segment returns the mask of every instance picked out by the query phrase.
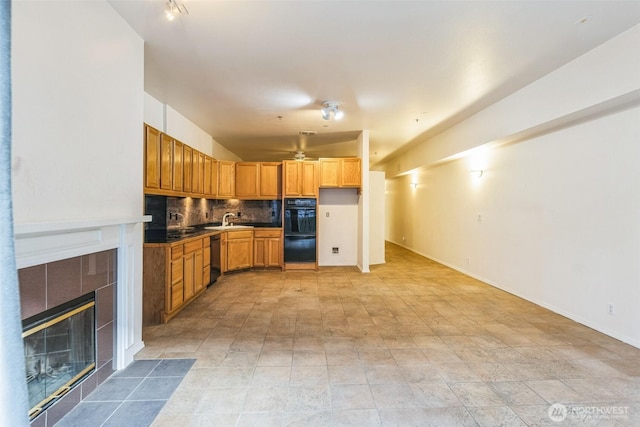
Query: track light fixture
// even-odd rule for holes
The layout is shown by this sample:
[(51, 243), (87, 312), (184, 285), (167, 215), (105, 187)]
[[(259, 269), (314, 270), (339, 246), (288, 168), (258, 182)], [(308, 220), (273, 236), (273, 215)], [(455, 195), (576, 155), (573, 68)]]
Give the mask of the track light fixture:
[(168, 0), (166, 5), (165, 14), (167, 20), (172, 21), (174, 20), (176, 16), (183, 14), (189, 14), (189, 13), (186, 7), (183, 3), (180, 3), (176, 0)]
[(323, 120), (331, 120), (331, 114), (333, 111), (333, 117), (335, 120), (339, 120), (343, 118), (344, 112), (339, 109), (339, 103), (336, 101), (323, 101), (323, 107), (321, 110)]

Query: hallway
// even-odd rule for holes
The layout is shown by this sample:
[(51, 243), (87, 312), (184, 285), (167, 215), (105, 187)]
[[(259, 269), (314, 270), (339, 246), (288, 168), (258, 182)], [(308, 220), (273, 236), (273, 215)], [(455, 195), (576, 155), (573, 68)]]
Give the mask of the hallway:
[(197, 359), (154, 422), (152, 426), (323, 426), (346, 425), (371, 426), (433, 426), (612, 425), (640, 425), (640, 350), (387, 242), (386, 264), (372, 267), (371, 274), (361, 274), (356, 268), (326, 267), (317, 272), (249, 272), (225, 276), (169, 323), (144, 329), (145, 346), (136, 359)]

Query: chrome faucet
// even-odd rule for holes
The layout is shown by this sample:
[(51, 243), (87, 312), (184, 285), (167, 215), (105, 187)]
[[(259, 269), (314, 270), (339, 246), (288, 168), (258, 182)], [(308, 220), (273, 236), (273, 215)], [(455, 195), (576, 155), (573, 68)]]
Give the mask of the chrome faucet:
[(225, 227), (230, 225), (228, 219), (228, 218), (233, 216), (233, 217), (237, 216), (233, 213), (227, 213), (223, 215), (222, 222), (222, 226)]

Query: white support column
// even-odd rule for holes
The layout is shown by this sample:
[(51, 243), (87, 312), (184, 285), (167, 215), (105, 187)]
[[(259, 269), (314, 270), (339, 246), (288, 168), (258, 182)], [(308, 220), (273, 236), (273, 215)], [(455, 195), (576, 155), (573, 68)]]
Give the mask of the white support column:
[(363, 130), (358, 138), (358, 155), (362, 161), (362, 166), (361, 170), (362, 176), (362, 183), (361, 192), (358, 205), (359, 226), (358, 235), (358, 267), (364, 273), (370, 272), (369, 268), (370, 250), (369, 222), (370, 218), (370, 214), (369, 179), (369, 130)]

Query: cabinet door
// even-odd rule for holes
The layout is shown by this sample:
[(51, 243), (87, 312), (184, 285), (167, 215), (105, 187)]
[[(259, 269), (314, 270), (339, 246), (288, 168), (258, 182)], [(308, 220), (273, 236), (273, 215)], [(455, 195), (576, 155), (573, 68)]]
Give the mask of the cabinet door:
[(274, 199), (281, 198), (282, 176), (282, 163), (274, 163), (266, 162), (259, 164), (259, 197)]
[(183, 191), (186, 193), (190, 193), (192, 190), (192, 159), (193, 149), (185, 144), (183, 148), (183, 173), (184, 171), (183, 180)]
[(194, 275), (195, 253), (184, 254), (183, 261), (183, 272), (184, 294), (184, 299), (185, 301), (191, 298), (194, 294), (194, 289), (195, 281)]
[(212, 197), (216, 197), (218, 193), (218, 161), (214, 159), (212, 159), (211, 166), (211, 195)]
[(264, 263), (266, 267), (282, 267), (282, 240), (279, 238), (268, 238), (265, 242), (265, 252)]
[(173, 138), (162, 133), (160, 137), (161, 143), (161, 161), (160, 184), (160, 188), (167, 190), (172, 190), (173, 184), (172, 171), (173, 173)]
[(204, 173), (203, 172), (203, 158), (199, 152), (193, 149), (192, 158), (192, 177), (191, 192), (199, 194), (202, 193), (202, 181)]
[(265, 246), (266, 238), (254, 238), (254, 250), (253, 267), (266, 267), (266, 244)]
[(320, 159), (319, 162), (320, 187), (340, 187), (340, 159)]
[(173, 190), (179, 192), (183, 192), (183, 178), (184, 174), (183, 169), (183, 148), (184, 144), (174, 139), (173, 150)]
[(345, 158), (341, 160), (341, 177), (340, 186), (345, 187), (361, 187), (361, 158)]
[(239, 162), (235, 164), (235, 193), (236, 197), (258, 197), (259, 175), (259, 165), (255, 162)]
[(212, 182), (211, 181), (212, 159), (211, 157), (204, 155), (204, 186), (203, 191), (205, 196), (211, 196), (212, 194), (211, 186)]
[(145, 126), (145, 188), (160, 189), (160, 132), (156, 129), (149, 126)]
[(225, 198), (235, 197), (235, 163), (231, 161), (218, 161), (218, 197)]
[(199, 292), (204, 288), (203, 273), (204, 264), (203, 261), (203, 250), (199, 250), (194, 253), (194, 294)]
[(197, 193), (200, 194), (204, 194), (204, 188), (205, 174), (204, 170), (205, 164), (205, 154), (203, 153), (198, 152), (199, 163), (198, 166), (198, 180)]
[[(240, 232), (227, 232), (227, 271), (250, 268), (252, 266), (253, 258), (253, 232)], [(243, 237), (235, 237), (234, 234)]]
[(283, 193), (284, 197), (293, 197), (301, 195), (302, 162), (296, 161), (288, 161), (284, 160), (282, 165), (283, 173)]
[(222, 233), (220, 236), (220, 265), (221, 273), (228, 271), (227, 254), (227, 233)]
[(308, 197), (316, 197), (318, 193), (318, 163), (314, 161), (303, 161), (301, 168), (301, 196)]

